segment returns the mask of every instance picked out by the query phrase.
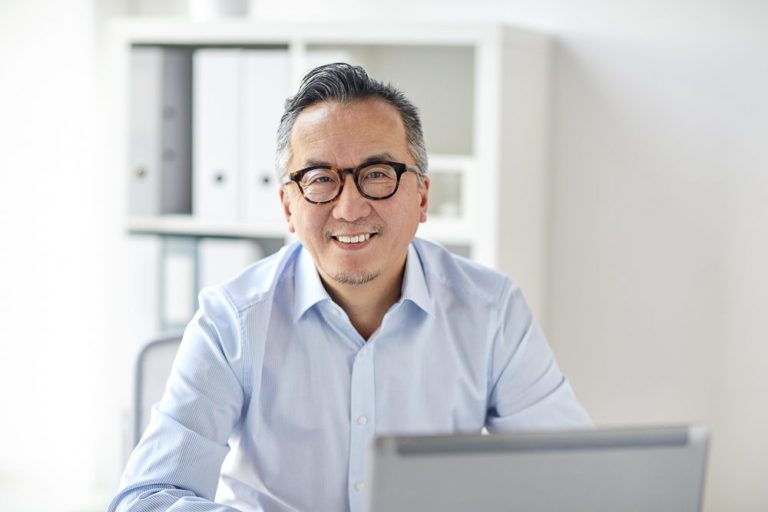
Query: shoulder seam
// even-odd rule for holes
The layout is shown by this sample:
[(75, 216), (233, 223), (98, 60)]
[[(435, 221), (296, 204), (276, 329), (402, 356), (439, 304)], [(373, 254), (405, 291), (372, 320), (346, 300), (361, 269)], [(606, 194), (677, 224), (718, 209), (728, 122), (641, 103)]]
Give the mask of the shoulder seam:
[(495, 294), (484, 291), (475, 286), (471, 288), (464, 286), (459, 286), (452, 280), (447, 279), (443, 274), (437, 273), (430, 269), (425, 269), (426, 273), (432, 276), (442, 284), (447, 287), (459, 292), (463, 292), (482, 299), (489, 304), (496, 304), (496, 299), (495, 295), (503, 295), (503, 292), (509, 284), (509, 278), (500, 273), (500, 276), (506, 282), (498, 290), (499, 293)]
[(253, 296), (239, 305), (236, 302), (225, 286), (221, 286), (219, 287), (236, 313), (240, 315), (249, 309), (264, 301), (267, 296), (274, 292), (275, 288), (288, 278), (293, 277), (294, 273), (292, 268), (287, 272), (282, 272), (268, 289)]

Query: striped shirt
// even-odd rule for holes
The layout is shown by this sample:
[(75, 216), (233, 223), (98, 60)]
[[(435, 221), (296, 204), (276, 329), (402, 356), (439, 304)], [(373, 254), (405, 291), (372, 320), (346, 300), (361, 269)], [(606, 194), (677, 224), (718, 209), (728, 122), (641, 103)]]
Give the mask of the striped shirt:
[(199, 311), (186, 329), (163, 399), (153, 410), (151, 422), (129, 461), (110, 511), (362, 511), (368, 484), (365, 473), (368, 448), (377, 434), (466, 432), (583, 427), (591, 421), (573, 394), (517, 285), (501, 274), (450, 253), (436, 244), (416, 239), (409, 246), (400, 299), (387, 312), (378, 330), (366, 342), (325, 290), (309, 253), (297, 242), (256, 263), (228, 283), (202, 291)]

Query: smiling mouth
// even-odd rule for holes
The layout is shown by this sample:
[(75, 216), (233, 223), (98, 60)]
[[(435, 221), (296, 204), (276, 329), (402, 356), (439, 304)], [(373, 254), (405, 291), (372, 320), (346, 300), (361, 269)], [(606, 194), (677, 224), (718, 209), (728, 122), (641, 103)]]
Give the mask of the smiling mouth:
[(370, 239), (374, 234), (368, 233), (363, 234), (353, 235), (343, 235), (333, 236), (334, 239), (343, 244), (355, 244), (364, 242)]
[[(332, 240), (340, 244), (352, 247), (359, 244), (365, 244), (370, 240), (381, 234), (382, 230), (382, 226), (377, 224), (372, 225), (346, 226), (338, 226), (326, 232), (326, 236), (329, 241)], [(339, 233), (344, 231), (348, 233)], [(356, 234), (354, 231), (358, 231)]]

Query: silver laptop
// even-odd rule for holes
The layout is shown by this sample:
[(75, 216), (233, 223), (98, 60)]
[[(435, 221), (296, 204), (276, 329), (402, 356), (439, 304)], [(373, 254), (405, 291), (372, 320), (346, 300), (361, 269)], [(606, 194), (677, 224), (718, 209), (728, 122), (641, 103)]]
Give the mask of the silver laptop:
[(467, 434), (407, 437), (380, 437), (375, 442), (369, 470), (371, 484), (366, 503), (368, 512), (473, 512), (477, 511), (560, 512), (701, 512), (709, 435), (704, 426), (673, 426), (666, 427), (499, 434)]

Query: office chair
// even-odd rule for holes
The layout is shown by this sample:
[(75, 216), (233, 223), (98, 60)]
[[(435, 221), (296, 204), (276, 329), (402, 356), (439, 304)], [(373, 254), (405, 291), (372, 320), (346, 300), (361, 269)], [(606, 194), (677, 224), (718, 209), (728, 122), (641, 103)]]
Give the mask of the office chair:
[(149, 422), (152, 407), (161, 399), (182, 336), (179, 332), (150, 340), (142, 346), (136, 358), (135, 365), (133, 413), (133, 446), (136, 446)]

